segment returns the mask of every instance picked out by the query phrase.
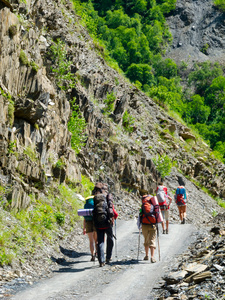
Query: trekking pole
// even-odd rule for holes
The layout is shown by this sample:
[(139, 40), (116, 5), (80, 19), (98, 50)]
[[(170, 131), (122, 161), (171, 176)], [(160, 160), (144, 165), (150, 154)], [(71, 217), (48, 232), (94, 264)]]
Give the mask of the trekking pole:
[(116, 229), (116, 219), (115, 221), (115, 256), (117, 259), (117, 242)]
[(137, 260), (139, 260), (139, 256), (140, 246), (140, 236), (141, 228), (139, 228), (139, 232), (138, 241), (138, 249)]
[(159, 262), (160, 260), (160, 248), (159, 239), (159, 235), (158, 222), (156, 225), (157, 230), (157, 234), (158, 246)]

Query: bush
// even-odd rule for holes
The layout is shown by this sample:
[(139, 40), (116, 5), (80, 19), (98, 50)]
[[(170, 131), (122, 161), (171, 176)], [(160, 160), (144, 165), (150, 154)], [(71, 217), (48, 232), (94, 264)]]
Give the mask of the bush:
[(71, 107), (72, 111), (70, 119), (68, 123), (68, 129), (71, 133), (72, 134), (71, 139), (71, 146), (74, 151), (78, 154), (83, 146), (85, 145), (86, 137), (84, 134), (85, 129), (86, 127), (86, 123), (84, 118), (83, 118), (79, 109), (79, 106), (75, 104), (75, 99), (76, 101), (75, 97), (71, 103)]
[(170, 174), (172, 167), (172, 163), (170, 158), (166, 155), (160, 156), (160, 155), (153, 158), (153, 161), (157, 170), (160, 174), (162, 178), (164, 178)]

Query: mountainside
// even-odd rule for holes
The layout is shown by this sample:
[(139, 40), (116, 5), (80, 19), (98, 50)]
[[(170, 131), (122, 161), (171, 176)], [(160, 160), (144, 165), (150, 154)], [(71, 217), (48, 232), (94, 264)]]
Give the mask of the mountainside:
[(173, 59), (178, 63), (182, 61), (192, 64), (194, 62), (203, 62), (208, 60), (214, 62), (218, 62), (223, 65), (225, 61), (224, 54), (225, 39), (224, 35), (225, 29), (225, 14), (217, 9), (213, 4), (211, 0), (197, 1), (192, 0), (183, 2), (185, 1), (177, 0), (176, 9), (166, 18), (171, 32), (173, 36), (173, 40), (171, 48), (167, 52), (167, 56)]
[[(161, 176), (154, 163), (154, 158), (168, 156), (175, 165), (170, 176), (165, 178), (172, 195), (177, 185), (185, 180), (190, 198), (190, 213), (187, 220), (200, 226), (204, 221), (210, 219), (213, 212), (221, 212), (221, 208), (210, 196), (202, 191), (200, 187), (205, 187), (214, 197), (225, 198), (225, 165), (213, 158), (209, 147), (187, 127), (170, 116), (150, 98), (134, 86), (119, 73), (105, 63), (103, 49), (93, 40), (82, 26), (69, 1), (50, 1), (40, 0), (23, 2), (0, 0), (0, 155), (1, 211), (28, 209), (36, 201), (47, 199), (51, 187), (71, 183), (79, 187), (82, 173), (93, 182), (100, 180), (108, 183), (121, 217), (134, 217), (138, 212), (140, 192), (154, 193)], [(174, 35), (174, 45), (181, 42), (178, 55), (175, 49), (171, 49), (168, 55), (182, 60), (186, 59), (186, 52), (182, 53), (180, 49), (193, 49), (193, 59), (200, 60), (206, 57), (198, 51), (208, 40), (201, 41), (202, 35), (196, 36), (194, 44), (187, 47), (182, 38), (184, 31), (178, 36), (177, 27), (172, 26), (175, 18), (178, 27), (181, 20), (177, 13), (181, 11), (189, 18), (189, 2), (185, 2), (185, 9), (179, 2), (176, 13), (167, 19)], [(71, 146), (71, 134), (67, 128), (71, 115), (71, 104), (74, 99), (87, 123), (85, 145), (77, 155)], [(51, 52), (58, 39), (62, 40), (67, 59), (70, 63), (70, 74), (75, 80), (75, 84), (69, 87), (70, 78), (62, 77), (52, 70), (59, 68)], [(217, 53), (222, 56), (223, 35), (215, 53), (212, 44), (209, 53), (210, 59)], [(123, 118), (126, 113), (135, 121), (127, 128)], [(113, 110), (108, 112), (107, 101), (111, 95), (113, 102)], [(207, 15), (209, 20), (215, 17), (213, 7), (211, 14)], [(176, 209), (173, 206), (174, 220), (178, 220)], [(221, 19), (220, 35), (223, 31), (223, 19)], [(188, 24), (189, 31), (197, 32), (192, 27)], [(64, 89), (59, 88), (59, 79)], [(132, 125), (132, 133), (127, 129)], [(206, 9), (209, 1), (205, 1)]]

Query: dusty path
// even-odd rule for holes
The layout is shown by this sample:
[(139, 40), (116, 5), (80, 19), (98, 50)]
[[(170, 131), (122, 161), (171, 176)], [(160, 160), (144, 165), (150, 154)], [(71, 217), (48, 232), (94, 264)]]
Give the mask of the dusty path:
[(90, 256), (85, 255), (75, 259), (65, 267), (60, 268), (55, 276), (50, 279), (44, 280), (25, 290), (20, 292), (11, 299), (16, 300), (34, 300), (38, 299), (45, 300), (54, 300), (91, 299), (95, 300), (102, 299), (112, 300), (139, 299), (149, 299), (153, 300), (151, 293), (153, 287), (163, 274), (166, 269), (167, 263), (178, 253), (185, 251), (190, 243), (191, 237), (195, 230), (193, 226), (188, 224), (184, 225), (176, 224), (171, 224), (169, 235), (159, 235), (161, 259), (159, 262), (158, 252), (156, 249), (156, 255), (157, 263), (153, 264), (142, 260), (144, 256), (143, 237), (141, 234), (139, 261), (137, 261), (138, 237), (138, 231), (135, 220), (127, 221), (117, 220), (117, 257), (115, 257), (115, 250), (114, 253), (112, 265), (107, 265), (102, 268), (99, 267), (98, 262), (94, 263), (90, 262)]

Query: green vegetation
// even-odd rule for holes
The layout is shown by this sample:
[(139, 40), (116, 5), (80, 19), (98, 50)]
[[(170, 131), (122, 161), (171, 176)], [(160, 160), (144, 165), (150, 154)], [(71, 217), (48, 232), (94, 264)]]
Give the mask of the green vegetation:
[(62, 159), (60, 159), (56, 162), (55, 167), (59, 169), (63, 169), (65, 166), (65, 164)]
[[(201, 135), (214, 151), (216, 156), (225, 163), (225, 134), (223, 129), (225, 125), (225, 77), (224, 68), (218, 63), (213, 63), (209, 62), (197, 63), (191, 70), (186, 62), (182, 62), (178, 66), (171, 58), (164, 59), (163, 56), (167, 47), (171, 43), (172, 38), (165, 20), (165, 16), (175, 8), (176, 0), (160, 0), (122, 1), (118, 0), (114, 1), (80, 0), (73, 0), (75, 12), (79, 14), (93, 38), (98, 40), (101, 45), (101, 53), (103, 53), (106, 60), (115, 61), (123, 72), (135, 86), (141, 89), (157, 103), (167, 110), (175, 115)], [(214, 3), (221, 11), (225, 6), (225, 0), (215, 0)], [(209, 48), (207, 43), (202, 47), (201, 51), (206, 54)]]
[(37, 73), (39, 69), (39, 67), (33, 60), (30, 64), (32, 68), (33, 71)]
[(214, 0), (213, 2), (216, 7), (219, 7), (217, 8), (223, 12), (225, 12), (225, 0)]
[(15, 25), (11, 25), (9, 28), (9, 36), (12, 37), (17, 34), (17, 26)]
[(13, 153), (14, 153), (14, 149), (16, 146), (16, 141), (12, 141), (14, 142), (10, 142), (8, 146), (8, 154)]
[(21, 49), (19, 59), (21, 63), (21, 64), (29, 66), (30, 64), (28, 59), (24, 51), (22, 50)]
[(130, 133), (134, 131), (135, 125), (135, 118), (128, 113), (127, 110), (126, 110), (123, 115), (122, 122), (122, 124), (125, 130)]
[(38, 161), (38, 156), (36, 150), (33, 146), (26, 146), (28, 147), (24, 148), (23, 153), (31, 159), (31, 161), (36, 162)]
[(154, 163), (158, 172), (159, 172), (162, 178), (164, 178), (170, 174), (172, 167), (172, 163), (170, 158), (166, 155), (161, 155), (163, 156), (157, 155), (159, 156), (154, 157), (153, 160)]
[(8, 118), (10, 126), (12, 127), (12, 126), (14, 122), (14, 110), (15, 110), (14, 106), (14, 102), (13, 100), (9, 100), (8, 109)]
[(63, 90), (67, 90), (69, 88), (73, 88), (75, 85), (76, 79), (75, 81), (75, 76), (71, 71), (71, 66), (72, 62), (70, 61), (68, 56), (67, 53), (67, 49), (65, 43), (58, 39), (57, 42), (53, 42), (50, 48), (50, 55), (54, 62), (56, 67), (52, 68), (52, 70), (56, 75), (56, 82), (59, 88)]
[(79, 153), (82, 146), (84, 146), (87, 138), (84, 133), (85, 132), (86, 124), (85, 119), (83, 118), (79, 109), (79, 106), (75, 104), (76, 99), (74, 98), (72, 102), (71, 100), (71, 115), (70, 119), (68, 123), (68, 129), (71, 133), (72, 134), (71, 139), (71, 145), (72, 149), (74, 149), (76, 153)]
[(106, 99), (104, 99), (105, 108), (104, 111), (106, 114), (109, 114), (113, 112), (114, 108), (114, 103), (116, 99), (116, 97), (113, 92), (109, 94), (108, 92), (107, 95)]
[(18, 212), (6, 211), (2, 201), (2, 199), (7, 189), (0, 185), (0, 266), (10, 264), (14, 260), (22, 260), (24, 251), (31, 254), (38, 250), (40, 247), (44, 246), (44, 241), (47, 242), (47, 240), (52, 242), (56, 240), (60, 232), (64, 232), (64, 234), (69, 234), (74, 228), (74, 223), (81, 219), (77, 214), (77, 210), (83, 206), (82, 201), (78, 200), (77, 193), (81, 193), (85, 197), (90, 195), (94, 185), (87, 177), (83, 176), (81, 182), (74, 184), (74, 187), (69, 187), (65, 185), (61, 185), (56, 189), (48, 190), (48, 196), (39, 200), (35, 200), (33, 196), (30, 194), (31, 204), (28, 209), (24, 209)]

